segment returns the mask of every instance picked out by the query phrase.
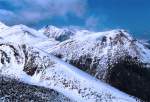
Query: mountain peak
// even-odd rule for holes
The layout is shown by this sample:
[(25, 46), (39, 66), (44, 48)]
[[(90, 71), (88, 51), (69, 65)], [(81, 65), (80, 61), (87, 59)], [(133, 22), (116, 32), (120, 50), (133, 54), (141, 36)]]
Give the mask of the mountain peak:
[[(118, 30), (114, 30), (106, 32), (105, 31), (106, 35), (104, 35), (103, 39), (104, 41), (105, 36), (107, 40), (111, 42), (113, 42), (117, 44), (118, 43), (123, 44), (127, 42), (131, 42), (134, 41), (133, 37), (130, 35), (132, 34), (130, 34), (126, 31), (122, 29), (116, 29)], [(107, 33), (108, 33), (108, 34), (107, 35)]]
[[(100, 32), (94, 33), (96, 32), (92, 32), (89, 34), (82, 34), (59, 44), (59, 46), (56, 46), (58, 47), (51, 52), (55, 54), (56, 55), (62, 55), (63, 59), (67, 61), (69, 60), (73, 61), (81, 58), (86, 59), (83, 57), (91, 57), (91, 61), (95, 61), (95, 58), (102, 61), (98, 61), (98, 63), (102, 63), (102, 64), (107, 62), (108, 56), (111, 56), (112, 61), (116, 60), (118, 58), (126, 56), (130, 56), (141, 59), (143, 62), (148, 63), (150, 59), (149, 55), (150, 51), (146, 48), (145, 48), (143, 44), (142, 44), (131, 36), (129, 33), (124, 30), (117, 29), (117, 30), (106, 31), (104, 32)], [(107, 69), (107, 64), (106, 67)], [(100, 68), (102, 67), (97, 67)], [(104, 69), (104, 66), (103, 67)]]
[(113, 38), (114, 37), (120, 36), (121, 37), (129, 38), (130, 40), (131, 36), (126, 30), (122, 29), (118, 29), (110, 31), (109, 36)]
[(72, 36), (74, 35), (74, 31), (66, 28), (59, 28), (51, 25), (47, 25), (46, 27), (39, 30), (39, 32), (43, 33), (44, 34), (48, 37), (50, 38), (54, 38), (56, 40), (61, 42), (68, 39)]
[(128, 43), (134, 41), (133, 37), (126, 31), (122, 29), (117, 29), (115, 30), (100, 32), (92, 32), (88, 31), (87, 33), (87, 31), (83, 32), (85, 31), (80, 31), (78, 35), (77, 33), (76, 39), (82, 41), (98, 42), (104, 43), (108, 45), (113, 44), (119, 44), (117, 43), (122, 44)]

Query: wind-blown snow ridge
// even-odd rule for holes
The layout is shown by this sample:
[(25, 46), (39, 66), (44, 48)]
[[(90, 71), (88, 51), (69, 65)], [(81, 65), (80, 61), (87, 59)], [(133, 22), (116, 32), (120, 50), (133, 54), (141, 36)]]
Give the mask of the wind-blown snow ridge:
[[(62, 93), (72, 99), (76, 101), (87, 102), (108, 102), (106, 101), (113, 102), (135, 102), (137, 101), (133, 98), (115, 89), (110, 86), (99, 81), (85, 73), (74, 67), (60, 60), (53, 56), (46, 53), (46, 52), (36, 48), (31, 48), (24, 45), (22, 47), (18, 45), (14, 46), (11, 42), (10, 44), (0, 44), (1, 54), (0, 56), (2, 57), (3, 61), (1, 59), (0, 74), (11, 78), (15, 78), (26, 83), (39, 86), (43, 86), (47, 88), (53, 89), (57, 91)], [(41, 69), (39, 69), (33, 70), (35, 65), (33, 64), (37, 64), (37, 67)], [(36, 62), (30, 63), (30, 62), (32, 58), (36, 58), (33, 60)], [(25, 66), (27, 65), (31, 65), (29, 67)], [(44, 66), (40, 68), (41, 64), (42, 65)], [(32, 74), (31, 76), (31, 72), (33, 72)]]

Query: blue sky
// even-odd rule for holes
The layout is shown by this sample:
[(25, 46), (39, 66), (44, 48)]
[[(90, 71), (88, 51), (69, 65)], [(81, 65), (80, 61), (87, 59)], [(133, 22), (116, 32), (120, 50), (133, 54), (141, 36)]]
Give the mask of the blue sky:
[(74, 26), (81, 27), (87, 29), (99, 31), (107, 30), (111, 29), (122, 28), (127, 30), (132, 33), (132, 34), (138, 38), (145, 39), (150, 39), (150, 1), (148, 0), (0, 0), (0, 20), (5, 23), (9, 25), (20, 24), (25, 24), (31, 27), (39, 28), (44, 26), (47, 25), (53, 25), (61, 27), (64, 26)]

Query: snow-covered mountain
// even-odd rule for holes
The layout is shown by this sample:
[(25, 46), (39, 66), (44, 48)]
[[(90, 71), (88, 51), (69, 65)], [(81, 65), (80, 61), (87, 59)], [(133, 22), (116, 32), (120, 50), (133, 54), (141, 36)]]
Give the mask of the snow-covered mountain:
[[(38, 31), (23, 25), (18, 25), (10, 27), (4, 26), (4, 24), (1, 24), (3, 29), (4, 27), (8, 28), (0, 32), (0, 37), (2, 38), (0, 41), (0, 59), (0, 74), (3, 76), (27, 83), (31, 85), (41, 86), (47, 88), (52, 89), (64, 95), (74, 101), (81, 102), (87, 101), (91, 102), (136, 102), (135, 98), (123, 93), (112, 87), (108, 85), (109, 84), (125, 92), (129, 94), (139, 98), (143, 100), (149, 100), (150, 87), (149, 72), (150, 50), (142, 43), (132, 38), (126, 31), (122, 30), (115, 30), (103, 32), (93, 32), (86, 30), (69, 29), (65, 28), (59, 28), (52, 26), (48, 26), (45, 28), (43, 28)], [(97, 79), (87, 74), (88, 73), (99, 79)], [(109, 83), (105, 85), (102, 81)], [(145, 84), (138, 85), (143, 82)], [(53, 55), (57, 56), (58, 58), (54, 57)], [(64, 60), (65, 62), (61, 61)]]
[(84, 102), (107, 102), (105, 101), (113, 102), (117, 102), (115, 101), (122, 102), (136, 102), (136, 99), (132, 98), (132, 97), (127, 95), (108, 85), (103, 83), (104, 82), (99, 81), (85, 73), (74, 67), (60, 60), (53, 56), (46, 53), (46, 52), (39, 49), (29, 47), (25, 45), (15, 45), (11, 43), (3, 44), (2, 42), (0, 45), (1, 58), (0, 69), (0, 75), (3, 76), (10, 78), (16, 79), (32, 85), (43, 86), (43, 87), (53, 89), (59, 92), (64, 94), (66, 96), (75, 101)]
[(44, 34), (48, 37), (50, 38), (54, 38), (56, 40), (61, 42), (66, 40), (69, 39), (71, 39), (69, 38), (75, 34), (75, 31), (67, 29), (68, 28), (64, 29), (66, 28), (62, 29), (58, 28), (54, 26), (50, 26), (52, 25), (45, 27), (39, 30), (39, 32)]
[[(65, 61), (70, 63), (88, 72), (92, 74), (100, 79), (105, 79), (105, 76), (107, 72), (108, 66), (118, 62), (118, 59), (123, 58), (127, 56), (129, 56), (134, 59), (136, 59), (140, 61), (145, 64), (149, 64), (150, 62), (150, 50), (143, 44), (136, 40), (131, 37), (126, 31), (122, 30), (113, 30), (111, 31), (101, 32), (88, 34), (86, 35), (81, 34), (81, 35), (75, 37), (61, 43), (56, 46), (55, 47), (53, 50), (47, 50), (47, 52), (49, 52), (61, 58)], [(95, 70), (95, 72), (92, 71)]]
[(39, 30), (39, 32), (44, 34), (45, 35), (50, 38), (53, 38), (57, 41), (62, 42), (69, 39), (73, 38), (77, 36), (82, 35), (90, 34), (91, 32), (87, 30), (83, 30), (74, 28), (68, 28), (70, 27), (66, 28), (60, 28), (50, 25), (48, 26), (47, 26)]
[[(150, 66), (150, 52), (149, 47), (140, 41), (137, 40), (132, 37), (129, 33), (124, 30), (120, 29), (116, 29), (118, 30), (114, 30), (102, 32), (93, 32), (80, 30), (75, 32), (73, 36), (69, 39), (62, 42), (55, 46), (53, 50), (49, 49), (45, 50), (48, 52), (75, 66), (88, 73), (103, 81), (108, 83), (120, 89), (121, 90), (138, 97), (142, 96), (142, 98), (146, 99), (145, 95), (143, 98), (142, 94), (149, 93), (150, 91), (150, 82), (149, 78), (144, 76), (150, 75), (149, 74)], [(131, 80), (128, 80), (124, 81), (123, 77), (124, 78), (127, 78)], [(132, 82), (133, 83), (138, 83), (133, 86)], [(131, 87), (136, 90), (130, 90)], [(146, 84), (138, 85), (141, 83), (145, 83)], [(135, 66), (136, 70), (132, 70)], [(53, 32), (49, 33), (53, 35)], [(61, 34), (61, 32), (58, 33)], [(142, 88), (145, 87), (145, 89)], [(145, 72), (146, 69), (146, 74)], [(120, 74), (117, 73), (122, 73)], [(120, 84), (117, 83), (119, 82)], [(127, 85), (125, 84), (128, 83)]]
[(11, 27), (10, 27), (6, 29), (1, 32), (0, 33), (0, 37), (4, 39), (3, 41), (9, 42), (13, 42), (19, 44), (28, 44), (36, 47), (40, 47), (42, 49), (46, 49), (50, 48), (50, 49), (54, 46), (58, 44), (59, 42), (53, 39), (54, 38), (49, 38), (49, 39), (44, 35), (42, 34), (44, 33), (41, 33), (35, 30), (24, 25), (16, 25)]

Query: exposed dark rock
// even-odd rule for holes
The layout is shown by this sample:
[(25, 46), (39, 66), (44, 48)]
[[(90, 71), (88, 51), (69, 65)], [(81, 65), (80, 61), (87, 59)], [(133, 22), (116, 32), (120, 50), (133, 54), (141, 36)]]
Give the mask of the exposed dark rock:
[(149, 50), (150, 48), (150, 44), (145, 44), (145, 48), (146, 46)]
[(102, 45), (107, 41), (107, 37), (105, 35), (102, 39), (101, 44)]
[[(70, 38), (70, 36), (74, 35), (75, 34), (71, 31), (67, 29), (62, 29), (58, 31), (53, 31), (53, 26), (51, 29), (51, 26), (46, 26), (45, 29), (44, 33), (47, 37), (51, 38), (55, 38), (54, 39), (61, 42), (66, 40)], [(52, 30), (52, 31), (51, 32), (51, 30)]]
[[(122, 57), (115, 62), (115, 61), (112, 63), (110, 65), (108, 61), (108, 63), (109, 67), (105, 76), (104, 81), (117, 88), (124, 92), (125, 92), (130, 95), (137, 97), (142, 100), (144, 100), (147, 102), (149, 102), (150, 100), (150, 68), (146, 68), (147, 64), (145, 64), (140, 62), (137, 57), (133, 58), (129, 56), (124, 57), (126, 58)], [(89, 55), (84, 55), (86, 56), (82, 56), (78, 59), (76, 60), (72, 60), (68, 61), (71, 62), (69, 63), (94, 76), (95, 76), (100, 79), (103, 75), (101, 76), (100, 74), (104, 73), (102, 72), (100, 72), (98, 76), (100, 76), (101, 77), (98, 77), (96, 76), (99, 63), (100, 59), (97, 59), (96, 56), (93, 60), (92, 57)]]
[[(9, 44), (5, 43), (7, 44), (0, 43), (0, 46), (7, 46), (11, 48), (13, 50), (14, 54), (15, 57), (19, 64), (18, 56), (19, 58), (20, 56), (18, 51), (13, 45)], [(0, 51), (2, 54), (2, 56), (5, 57), (7, 62), (10, 63), (10, 59), (6, 53), (4, 51), (0, 50)], [(5, 59), (1, 58), (1, 61), (4, 62), (3, 60)], [(5, 56), (3, 56), (3, 55), (4, 55)]]
[(10, 63), (10, 59), (6, 53), (2, 50), (0, 50), (1, 56), (1, 63), (4, 64), (7, 62), (8, 63)]
[(90, 55), (84, 55), (86, 56), (82, 56), (78, 59), (74, 60), (70, 60), (69, 63), (77, 67), (78, 68), (79, 68), (84, 71), (87, 72), (92, 75), (93, 75), (94, 77), (97, 72), (97, 70), (96, 70), (98, 66), (99, 62), (100, 59), (96, 58), (96, 56), (93, 60)]
[(25, 71), (28, 75), (32, 75), (31, 76), (35, 74), (35, 72), (39, 66), (37, 66), (39, 65), (35, 62), (37, 57), (38, 57), (38, 53), (36, 54), (30, 54), (28, 58), (27, 56), (28, 59), (26, 59), (26, 64), (25, 62), (24, 70), (22, 71)]
[(150, 101), (150, 68), (148, 68), (147, 69), (146, 64), (141, 63), (136, 59), (138, 58), (133, 58), (128, 56), (123, 59), (119, 59), (118, 61), (120, 61), (114, 64), (114, 65), (110, 67), (108, 72), (107, 79), (107, 83), (108, 83), (113, 86), (129, 94), (139, 98), (148, 102)]
[(61, 42), (66, 40), (70, 38), (71, 35), (72, 37), (73, 33), (69, 31), (63, 31), (65, 32), (61, 35), (55, 38), (55, 40), (60, 41)]
[(3, 102), (74, 102), (72, 101), (66, 97), (62, 95), (62, 94), (50, 89), (42, 88), (44, 87), (39, 87), (31, 85), (25, 84), (16, 80), (9, 79), (5, 77), (0, 77), (0, 102), (2, 101)]
[(63, 55), (59, 54), (55, 55), (55, 56), (61, 59), (62, 57), (63, 59)]

